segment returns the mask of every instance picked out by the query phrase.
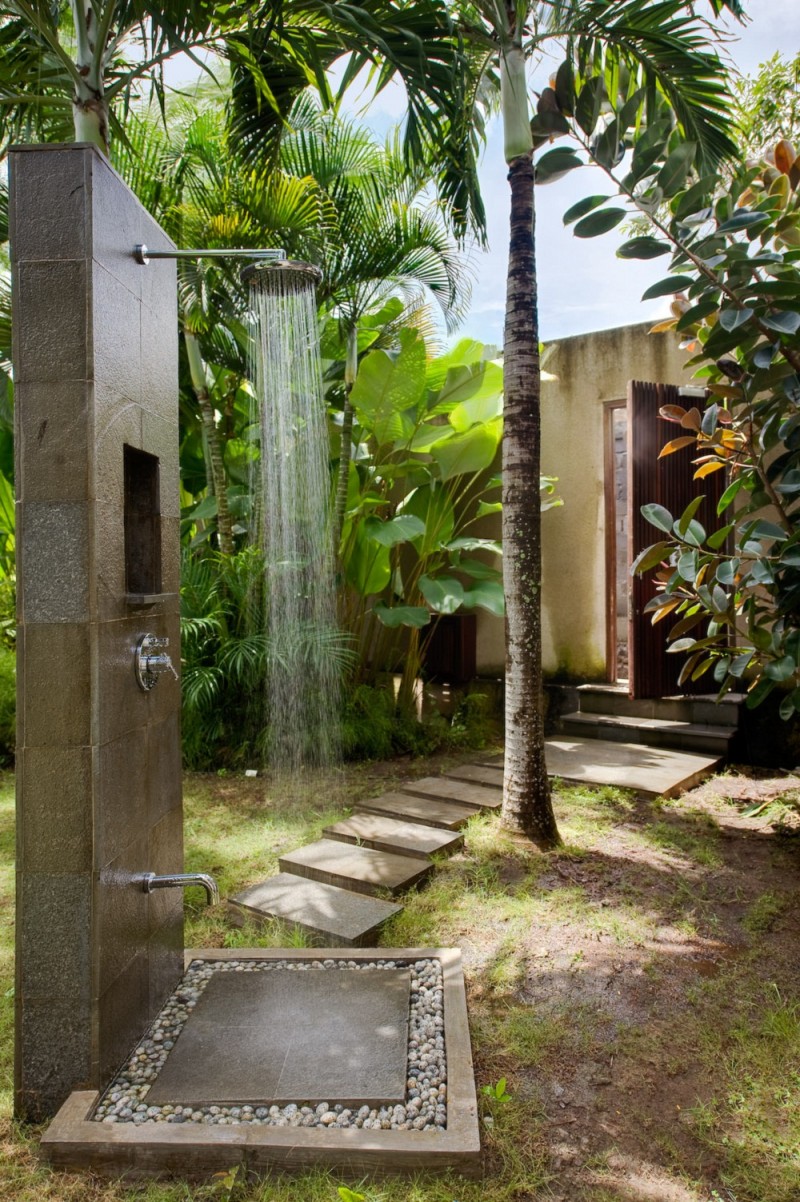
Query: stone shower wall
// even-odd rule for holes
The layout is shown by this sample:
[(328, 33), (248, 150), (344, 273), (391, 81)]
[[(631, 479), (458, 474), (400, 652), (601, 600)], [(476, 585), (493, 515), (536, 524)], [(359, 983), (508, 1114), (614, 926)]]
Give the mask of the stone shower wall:
[[(134, 676), (134, 650), (141, 634), (168, 635), (172, 659), (179, 666), (179, 519), (176, 272), (174, 260), (139, 266), (131, 254), (137, 242), (165, 250), (172, 245), (95, 147), (76, 145), (16, 148), (10, 155), (16, 438), (18, 613), (16, 1107), (18, 1115), (38, 1120), (53, 1114), (72, 1089), (104, 1086), (181, 975), (183, 946), (182, 898), (179, 889), (145, 895), (137, 875), (182, 870), (182, 839), (178, 681), (164, 676), (150, 694), (140, 690)], [(125, 445), (158, 457), (158, 497), (154, 528), (161, 562), (161, 586), (148, 599), (126, 595), (123, 462)]]

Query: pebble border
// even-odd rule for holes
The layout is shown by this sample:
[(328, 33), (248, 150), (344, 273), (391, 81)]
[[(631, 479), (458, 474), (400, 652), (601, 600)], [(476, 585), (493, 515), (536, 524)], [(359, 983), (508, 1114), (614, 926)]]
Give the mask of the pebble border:
[[(91, 1121), (108, 1124), (127, 1123), (146, 1125), (164, 1122), (215, 1125), (247, 1124), (253, 1126), (347, 1128), (396, 1130), (445, 1131), (447, 1126), (447, 1075), (444, 1033), (443, 973), (439, 959), (358, 961), (327, 959), (323, 961), (250, 960), (210, 961), (194, 959), (174, 992), (168, 999), (147, 1034), (99, 1100)], [(146, 1097), (196, 1003), (214, 974), (230, 972), (390, 969), (407, 967), (411, 970), (406, 1103), (374, 1109), (365, 1105), (357, 1110), (322, 1102), (313, 1107), (298, 1102), (284, 1105), (147, 1106)]]

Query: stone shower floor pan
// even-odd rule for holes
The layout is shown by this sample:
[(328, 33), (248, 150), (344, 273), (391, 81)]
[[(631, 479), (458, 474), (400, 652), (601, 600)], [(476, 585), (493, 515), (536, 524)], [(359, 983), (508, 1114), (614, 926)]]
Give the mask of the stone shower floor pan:
[[(361, 1174), (456, 1170), (466, 1174), (477, 1172), (480, 1144), (461, 961), (458, 949), (335, 949), (209, 949), (186, 953), (186, 974), (156, 1022), (102, 1097), (95, 1091), (76, 1091), (65, 1102), (42, 1139), (41, 1152), (54, 1167), (136, 1175), (178, 1174), (191, 1177), (239, 1166), (246, 1172), (291, 1171), (317, 1164)], [(422, 1077), (444, 1087), (434, 1109), (424, 1109), (411, 1093)], [(425, 1051), (423, 1030), (443, 1035), (444, 1049)]]

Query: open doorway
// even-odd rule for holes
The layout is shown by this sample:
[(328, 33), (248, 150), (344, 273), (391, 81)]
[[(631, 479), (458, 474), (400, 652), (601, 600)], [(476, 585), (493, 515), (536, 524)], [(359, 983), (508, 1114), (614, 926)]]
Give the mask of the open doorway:
[(613, 683), (627, 683), (629, 672), (629, 607), (630, 601), (628, 549), (628, 463), (627, 404), (624, 398), (605, 403), (604, 416), (604, 470), (606, 554), (606, 659), (608, 680)]

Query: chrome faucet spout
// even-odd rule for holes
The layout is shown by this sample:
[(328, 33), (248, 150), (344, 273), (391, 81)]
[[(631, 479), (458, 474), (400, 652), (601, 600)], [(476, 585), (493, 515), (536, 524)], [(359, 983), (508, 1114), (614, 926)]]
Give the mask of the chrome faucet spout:
[(216, 882), (211, 875), (203, 873), (187, 873), (160, 875), (153, 873), (145, 873), (142, 878), (143, 891), (148, 894), (159, 888), (200, 886), (206, 890), (208, 905), (216, 905), (219, 901), (219, 890)]

